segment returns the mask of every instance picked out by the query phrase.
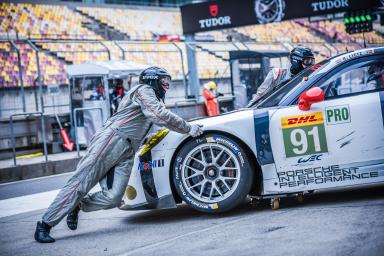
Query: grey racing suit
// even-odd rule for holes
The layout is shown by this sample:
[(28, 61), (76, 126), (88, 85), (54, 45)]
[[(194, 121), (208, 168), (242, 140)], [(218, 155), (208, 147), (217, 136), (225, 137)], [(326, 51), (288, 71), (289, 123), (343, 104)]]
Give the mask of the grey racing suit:
[(271, 90), (277, 87), (291, 78), (292, 76), (289, 69), (273, 68), (267, 75), (265, 79), (261, 85), (259, 87), (256, 93), (246, 107), (250, 107), (253, 103), (257, 101), (263, 96)]
[[(103, 209), (109, 209), (118, 206), (124, 193), (132, 167), (135, 153), (138, 149), (141, 142), (149, 130), (153, 123), (163, 126), (180, 133), (188, 133), (192, 127), (183, 119), (169, 111), (165, 107), (156, 97), (154, 90), (148, 85), (140, 84), (130, 90), (120, 103), (117, 112), (109, 118), (100, 130), (96, 133), (92, 139), (85, 155), (78, 164), (74, 174), (60, 191), (43, 216), (43, 221), (50, 226), (54, 226), (80, 203), (82, 211), (91, 211)], [(106, 186), (104, 177), (109, 170), (114, 167), (115, 171), (112, 187), (110, 189)], [(101, 191), (87, 195), (91, 188), (95, 186), (100, 181), (102, 189)]]

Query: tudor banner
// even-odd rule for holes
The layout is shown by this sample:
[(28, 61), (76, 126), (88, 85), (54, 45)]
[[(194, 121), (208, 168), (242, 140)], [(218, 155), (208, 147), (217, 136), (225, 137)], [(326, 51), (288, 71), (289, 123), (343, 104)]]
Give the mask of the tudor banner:
[(308, 17), (348, 11), (365, 10), (380, 7), (384, 1), (376, 0), (284, 0), (219, 0), (181, 6), (183, 33), (186, 34), (221, 29), (236, 27), (254, 24), (261, 24), (273, 22), (278, 22), (283, 20)]

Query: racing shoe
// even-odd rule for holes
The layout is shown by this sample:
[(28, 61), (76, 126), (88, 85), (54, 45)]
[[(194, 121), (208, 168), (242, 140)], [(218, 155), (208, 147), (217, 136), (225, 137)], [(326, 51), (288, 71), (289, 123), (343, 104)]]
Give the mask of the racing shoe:
[(68, 228), (72, 230), (76, 230), (77, 229), (78, 221), (78, 215), (80, 210), (80, 206), (78, 205), (73, 211), (69, 213), (66, 220)]
[(38, 221), (37, 224), (34, 236), (35, 240), (40, 243), (52, 243), (56, 240), (49, 235), (51, 227), (43, 222)]

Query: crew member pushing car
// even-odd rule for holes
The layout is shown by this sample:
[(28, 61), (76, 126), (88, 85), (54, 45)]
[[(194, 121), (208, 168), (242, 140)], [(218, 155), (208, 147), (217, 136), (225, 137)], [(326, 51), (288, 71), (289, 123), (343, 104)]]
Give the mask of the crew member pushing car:
[[(139, 79), (139, 85), (131, 89), (123, 98), (115, 114), (109, 118), (103, 126), (93, 137), (85, 155), (78, 164), (75, 173), (61, 190), (42, 217), (42, 222), (38, 221), (34, 236), (35, 240), (41, 243), (48, 243), (56, 241), (50, 235), (50, 229), (56, 225), (67, 215), (67, 224), (70, 229), (76, 230), (78, 221), (78, 214), (80, 209), (85, 212), (114, 208), (119, 205), (127, 184), (133, 163), (135, 153), (138, 149), (143, 139), (150, 129), (153, 123), (163, 126), (180, 133), (187, 133), (193, 137), (201, 135), (204, 131), (197, 125), (191, 125), (183, 119), (166, 109), (163, 103), (166, 91), (170, 88), (171, 77), (165, 69), (157, 67), (150, 67), (141, 73)], [(104, 180), (105, 174), (114, 167), (113, 185), (109, 188), (101, 183), (102, 190), (95, 193), (88, 193), (100, 180)]]
[(289, 59), (291, 64), (290, 69), (277, 68), (273, 68), (267, 75), (263, 83), (259, 87), (255, 95), (252, 100), (248, 103), (247, 107), (249, 107), (259, 100), (263, 96), (268, 92), (287, 82), (291, 79), (296, 75), (306, 68), (314, 64), (315, 62), (314, 54), (312, 53), (311, 49), (302, 47), (296, 47), (290, 52)]

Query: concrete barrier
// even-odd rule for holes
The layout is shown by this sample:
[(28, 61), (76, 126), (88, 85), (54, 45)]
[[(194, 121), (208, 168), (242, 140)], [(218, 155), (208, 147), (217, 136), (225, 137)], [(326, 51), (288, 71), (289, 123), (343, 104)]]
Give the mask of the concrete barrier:
[(38, 163), (26, 165), (19, 165), (10, 167), (2, 168), (0, 170), (0, 183), (4, 183), (14, 181), (21, 180), (46, 176), (68, 172), (74, 171), (77, 165), (81, 158), (71, 158), (73, 159), (58, 160)]

